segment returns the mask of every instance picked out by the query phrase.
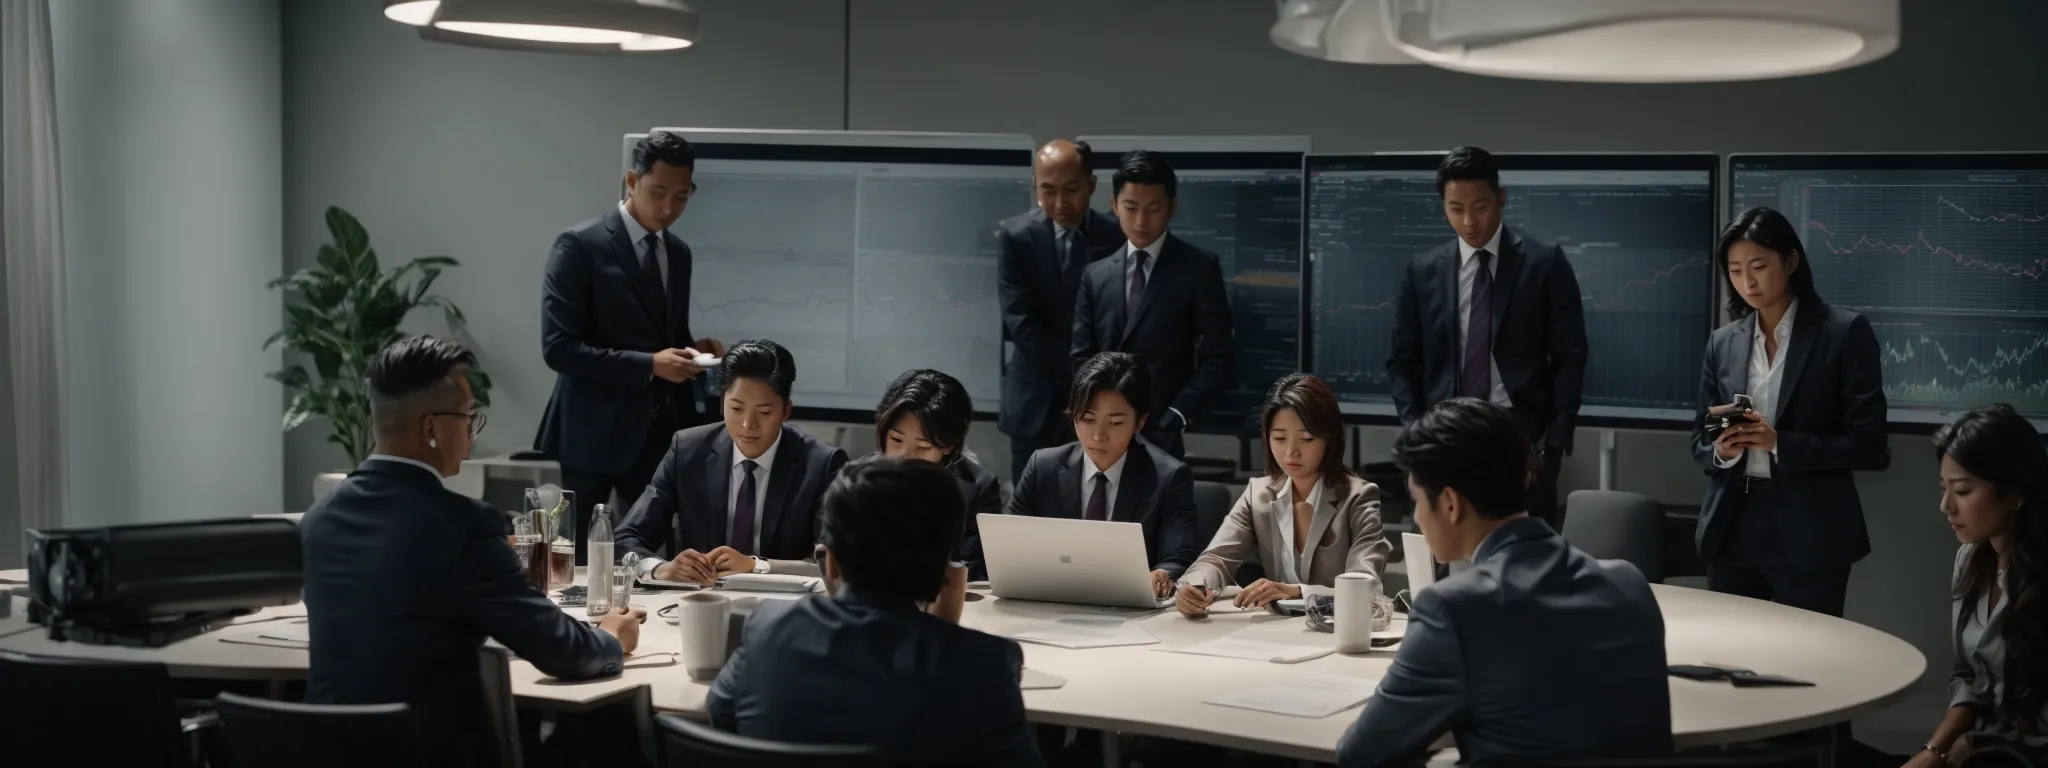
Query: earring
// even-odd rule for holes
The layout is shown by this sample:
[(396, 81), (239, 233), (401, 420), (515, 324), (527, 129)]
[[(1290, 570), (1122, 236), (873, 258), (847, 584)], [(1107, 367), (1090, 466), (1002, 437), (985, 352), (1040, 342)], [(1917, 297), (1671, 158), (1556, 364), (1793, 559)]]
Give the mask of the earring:
[(430, 448), (438, 448), (438, 440), (430, 438), (429, 443)]

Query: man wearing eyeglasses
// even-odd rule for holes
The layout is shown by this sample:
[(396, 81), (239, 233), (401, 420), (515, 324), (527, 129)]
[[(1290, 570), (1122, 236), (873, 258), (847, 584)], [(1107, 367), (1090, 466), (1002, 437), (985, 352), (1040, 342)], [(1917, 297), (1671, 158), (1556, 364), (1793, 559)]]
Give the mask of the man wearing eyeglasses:
[(725, 346), (717, 339), (693, 337), (688, 325), (691, 267), (690, 247), (667, 230), (681, 216), (694, 192), (694, 151), (685, 138), (669, 132), (655, 132), (636, 143), (624, 182), (627, 194), (617, 207), (561, 233), (554, 242), (542, 283), (542, 351), (545, 362), (559, 374), (535, 441), (535, 449), (560, 462), (565, 488), (576, 493), (576, 563), (585, 564), (585, 535), (593, 507), (618, 493), (618, 509), (631, 508), (646, 488), (676, 431), (717, 420), (697, 381), (705, 369), (693, 361), (700, 355), (723, 356)]

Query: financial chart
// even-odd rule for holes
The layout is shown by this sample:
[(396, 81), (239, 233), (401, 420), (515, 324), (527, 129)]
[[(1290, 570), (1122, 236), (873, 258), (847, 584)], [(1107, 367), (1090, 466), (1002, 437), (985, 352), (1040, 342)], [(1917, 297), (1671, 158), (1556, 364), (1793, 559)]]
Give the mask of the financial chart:
[(691, 245), (694, 256), (691, 330), (732, 343), (749, 338), (769, 338), (791, 349), (799, 370), (792, 397), (800, 407), (872, 410), (889, 382), (909, 368), (936, 368), (962, 380), (980, 411), (994, 411), (1000, 391), (1000, 327), (994, 223), (1030, 205), (1028, 154), (1019, 150), (1017, 165), (983, 166), (933, 163), (699, 159), (694, 177), (700, 188), (673, 231)]
[[(1202, 414), (1189, 414), (1193, 431), (1239, 433), (1256, 430), (1266, 390), (1281, 377), (1300, 370), (1300, 250), (1302, 217), (1299, 154), (1270, 157), (1265, 164), (1284, 168), (1206, 169), (1198, 166), (1215, 153), (1169, 153), (1165, 154), (1176, 167), (1178, 208), (1170, 227), (1171, 234), (1218, 255), (1233, 319), (1236, 350), (1231, 386)], [(1100, 172), (1095, 207), (1111, 211), (1109, 171)], [(1232, 155), (1229, 164), (1256, 165), (1258, 155)]]
[[(1582, 398), (1584, 415), (1665, 420), (1690, 420), (1709, 321), (1714, 200), (1711, 157), (1685, 157), (1661, 167), (1656, 159), (1606, 155), (1578, 161), (1562, 156), (1503, 156), (1504, 224), (1521, 234), (1562, 247), (1577, 276), (1588, 341), (1588, 366)], [(1392, 414), (1386, 369), (1395, 327), (1395, 298), (1411, 260), (1453, 241), (1434, 182), (1434, 157), (1382, 157), (1366, 159), (1312, 158), (1308, 188), (1308, 244), (1311, 257), (1312, 363), (1353, 413)]]
[(1733, 212), (1760, 205), (1779, 209), (1799, 229), (1820, 295), (1831, 304), (1864, 313), (1877, 333), (1882, 352), (1884, 386), (1894, 422), (1941, 423), (1960, 410), (2005, 401), (2038, 421), (2048, 418), (2048, 364), (2042, 359), (2048, 342), (2048, 177), (2048, 155), (1739, 155), (1731, 157)]

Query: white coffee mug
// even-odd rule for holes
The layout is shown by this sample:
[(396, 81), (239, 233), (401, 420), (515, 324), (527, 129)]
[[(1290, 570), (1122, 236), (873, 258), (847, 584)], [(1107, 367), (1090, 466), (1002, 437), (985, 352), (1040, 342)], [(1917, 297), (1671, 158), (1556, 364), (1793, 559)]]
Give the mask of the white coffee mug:
[(726, 659), (728, 628), (731, 605), (724, 595), (714, 592), (700, 592), (688, 593), (680, 599), (678, 611), (678, 627), (681, 641), (680, 658), (690, 679), (700, 682), (708, 682), (716, 678)]

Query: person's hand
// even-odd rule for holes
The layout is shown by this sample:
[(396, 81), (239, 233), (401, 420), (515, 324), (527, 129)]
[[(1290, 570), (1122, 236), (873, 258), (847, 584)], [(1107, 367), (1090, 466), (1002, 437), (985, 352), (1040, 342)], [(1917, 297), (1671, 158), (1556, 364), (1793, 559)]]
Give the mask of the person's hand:
[(1297, 585), (1282, 583), (1262, 578), (1241, 590), (1234, 598), (1234, 605), (1240, 608), (1251, 607), (1264, 607), (1279, 599), (1297, 599), (1301, 597), (1301, 591)]
[(1933, 753), (1922, 748), (1916, 752), (1903, 764), (1902, 768), (1940, 768), (1946, 764)]
[(1744, 449), (1751, 449), (1767, 451), (1774, 451), (1778, 444), (1778, 434), (1775, 429), (1761, 413), (1752, 410), (1746, 414), (1750, 423), (1739, 423), (1730, 427), (1728, 432), (1735, 433), (1734, 444)]
[(1164, 569), (1151, 571), (1151, 578), (1155, 596), (1164, 597), (1173, 595), (1175, 586), (1173, 577), (1168, 574)]
[(720, 341), (714, 338), (706, 337), (695, 340), (693, 348), (703, 353), (722, 358), (727, 351), (727, 347)]
[[(1972, 745), (1969, 736), (1965, 735), (1957, 739), (1950, 747), (1947, 763), (1951, 765), (1961, 765), (1978, 750)], [(1991, 762), (1999, 762), (1995, 760)]]
[(695, 350), (668, 348), (655, 353), (653, 367), (655, 376), (667, 381), (678, 383), (692, 379), (703, 372), (703, 368), (694, 362)]
[(625, 654), (631, 654), (636, 648), (641, 623), (646, 619), (644, 609), (621, 606), (601, 618), (598, 624), (599, 628), (615, 636)]
[(736, 573), (753, 573), (755, 566), (755, 558), (740, 553), (730, 546), (720, 546), (705, 556), (716, 576), (721, 577)]
[(690, 550), (685, 550), (677, 556), (655, 568), (652, 574), (656, 580), (709, 584), (715, 580), (715, 571), (706, 555)]
[(947, 578), (936, 598), (926, 609), (929, 614), (957, 624), (964, 612), (968, 580), (967, 567), (955, 565), (948, 568)]
[(1198, 617), (1207, 615), (1209, 606), (1213, 598), (1206, 586), (1190, 584), (1184, 584), (1179, 587), (1176, 597), (1176, 607), (1183, 615), (1191, 617)]

